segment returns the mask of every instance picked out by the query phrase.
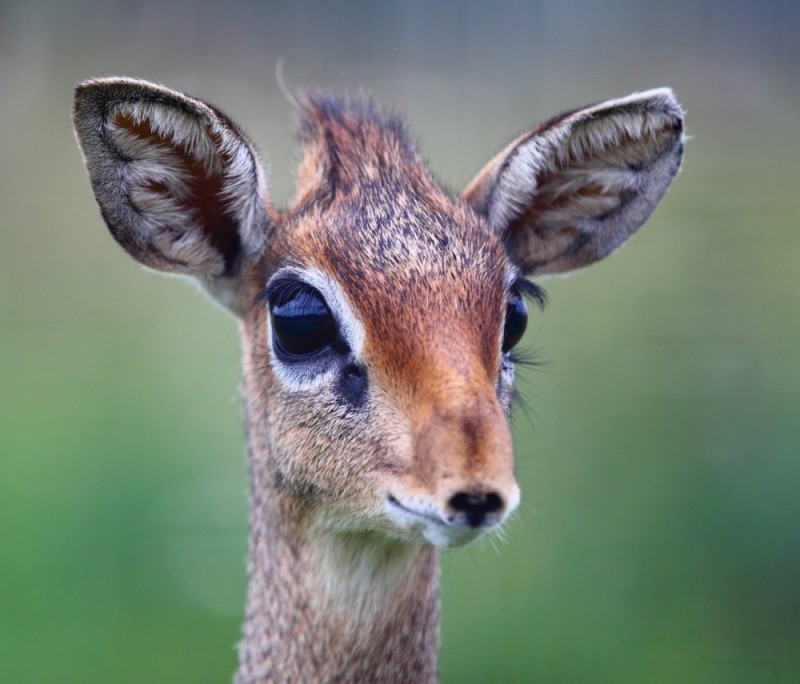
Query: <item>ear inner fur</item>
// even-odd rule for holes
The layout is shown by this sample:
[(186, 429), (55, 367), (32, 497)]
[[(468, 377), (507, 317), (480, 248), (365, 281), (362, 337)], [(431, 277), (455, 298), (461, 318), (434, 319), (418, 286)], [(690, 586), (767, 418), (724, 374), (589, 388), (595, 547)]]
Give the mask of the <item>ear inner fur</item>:
[(463, 193), (463, 197), (504, 236), (510, 255), (526, 274), (539, 274), (562, 272), (585, 266), (610, 254), (625, 242), (649, 216), (679, 169), (683, 145), (682, 112), (668, 89), (659, 89), (576, 110), (556, 118), (516, 140), (487, 165)]
[(242, 260), (255, 258), (262, 253), (269, 228), (266, 188), (263, 171), (251, 144), (227, 117), (203, 102), (153, 84), (123, 78), (88, 81), (77, 88), (74, 113), (76, 130), (98, 202), (111, 233), (132, 256), (151, 268), (195, 276), (229, 308), (239, 311), (236, 277)]

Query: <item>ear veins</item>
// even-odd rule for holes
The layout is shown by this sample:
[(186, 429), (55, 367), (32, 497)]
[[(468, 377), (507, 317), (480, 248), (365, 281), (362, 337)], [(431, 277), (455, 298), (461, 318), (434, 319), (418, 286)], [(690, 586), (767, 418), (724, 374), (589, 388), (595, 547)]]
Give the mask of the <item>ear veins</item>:
[[(223, 176), (212, 169), (212, 165), (192, 156), (186, 147), (155, 130), (147, 121), (137, 121), (127, 113), (117, 112), (112, 117), (113, 124), (151, 145), (159, 147), (176, 154), (180, 165), (184, 171), (180, 179), (188, 190), (179, 196), (162, 181), (152, 180), (147, 181), (147, 189), (154, 193), (170, 197), (189, 215), (193, 217), (209, 244), (223, 256), (225, 267), (225, 275), (231, 275), (236, 271), (241, 250), (241, 241), (231, 209), (224, 203)], [(231, 161), (224, 152), (220, 136), (206, 125), (206, 132), (224, 163), (213, 165), (219, 168), (227, 168)], [(176, 226), (171, 226), (171, 230), (177, 230)]]

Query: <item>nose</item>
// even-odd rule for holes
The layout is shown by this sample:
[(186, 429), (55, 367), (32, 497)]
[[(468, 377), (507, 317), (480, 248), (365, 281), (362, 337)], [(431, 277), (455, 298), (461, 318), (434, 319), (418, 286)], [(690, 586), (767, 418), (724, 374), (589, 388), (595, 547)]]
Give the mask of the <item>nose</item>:
[(468, 526), (475, 528), (479, 527), (486, 523), (488, 516), (493, 513), (500, 511), (504, 508), (504, 502), (500, 495), (494, 492), (458, 492), (449, 499), (448, 504), (450, 511), (455, 513), (455, 517), (462, 516)]

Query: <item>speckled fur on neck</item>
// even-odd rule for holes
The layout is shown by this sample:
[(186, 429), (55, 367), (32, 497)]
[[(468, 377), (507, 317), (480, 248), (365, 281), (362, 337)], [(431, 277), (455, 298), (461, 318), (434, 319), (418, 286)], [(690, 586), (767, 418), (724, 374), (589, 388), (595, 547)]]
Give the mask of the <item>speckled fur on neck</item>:
[(371, 682), (424, 683), (437, 681), (437, 658), (439, 642), (439, 584), (438, 551), (432, 546), (408, 545), (346, 534), (315, 534), (309, 530), (302, 502), (280, 495), (269, 480), (275, 475), (265, 459), (252, 456), (251, 528), (247, 607), (236, 682)]

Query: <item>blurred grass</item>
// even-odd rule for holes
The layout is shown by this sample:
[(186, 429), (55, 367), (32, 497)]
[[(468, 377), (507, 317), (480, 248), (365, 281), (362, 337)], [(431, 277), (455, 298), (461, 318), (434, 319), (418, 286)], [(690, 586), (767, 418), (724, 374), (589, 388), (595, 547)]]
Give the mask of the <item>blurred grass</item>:
[(109, 238), (95, 208), (69, 126), (71, 86), (91, 74), (125, 73), (159, 80), (216, 101), (245, 124), (269, 155), (279, 204), (291, 193), (290, 110), (275, 88), (272, 68), (282, 55), (295, 82), (354, 90), (363, 83), (382, 100), (405, 111), (438, 175), (457, 189), (503, 143), (525, 127), (570, 106), (651, 86), (671, 84), (688, 110), (689, 142), (684, 173), (645, 229), (619, 254), (583, 275), (545, 282), (552, 303), (527, 336), (549, 365), (520, 377), (528, 408), (514, 415), (523, 506), (502, 540), (443, 555), (443, 682), (668, 683), (794, 682), (800, 680), (800, 451), (799, 268), (797, 9), (785, 3), (639, 4), (511, 3), (490, 10), (478, 3), (389, 6), (243, 3), (234, 10), (209, 3), (175, 3), (168, 12), (155, 3), (7, 3), (0, 4), (0, 115), (6, 135), (0, 137), (0, 511), (0, 682), (209, 682), (230, 680), (244, 601), (246, 483), (237, 391), (238, 347), (234, 322), (183, 283), (142, 273)]

